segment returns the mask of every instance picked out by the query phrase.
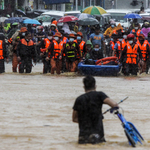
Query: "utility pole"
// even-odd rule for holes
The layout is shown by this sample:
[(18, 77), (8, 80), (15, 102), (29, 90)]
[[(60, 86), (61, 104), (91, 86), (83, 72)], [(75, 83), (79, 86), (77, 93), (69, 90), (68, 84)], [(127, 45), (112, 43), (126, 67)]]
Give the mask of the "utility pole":
[(15, 9), (18, 9), (18, 0), (15, 0)]
[(78, 0), (76, 0), (76, 12), (78, 9)]

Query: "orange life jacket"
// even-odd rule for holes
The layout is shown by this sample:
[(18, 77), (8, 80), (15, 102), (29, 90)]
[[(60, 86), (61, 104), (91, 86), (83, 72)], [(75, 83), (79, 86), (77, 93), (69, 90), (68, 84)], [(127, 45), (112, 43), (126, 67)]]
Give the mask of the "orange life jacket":
[(83, 54), (84, 44), (85, 46), (85, 41), (81, 41), (80, 45), (79, 43), (79, 49), (80, 47), (81, 54)]
[[(55, 28), (55, 32), (58, 32), (57, 28), (56, 30)], [(50, 31), (52, 31), (51, 28)]]
[(4, 59), (3, 54), (3, 42), (4, 41), (0, 40), (0, 60), (3, 59)]
[(45, 38), (44, 40), (45, 48), (41, 48), (40, 50), (43, 54), (44, 51), (45, 53), (50, 44), (51, 43), (49, 39)]
[(138, 29), (137, 33), (134, 28), (132, 31), (132, 33), (136, 32), (137, 37), (140, 35), (141, 30), (139, 29)]
[(67, 40), (67, 37), (64, 37), (62, 41), (64, 41), (62, 42), (66, 44)]
[(112, 40), (111, 43), (111, 49), (114, 50), (115, 44)]
[(139, 47), (140, 47), (141, 51), (144, 61), (146, 61), (147, 47), (147, 43), (149, 45), (148, 41), (146, 39), (143, 44), (142, 46), (141, 44), (138, 40), (137, 43)]
[(123, 50), (127, 43), (126, 42), (124, 38), (122, 41), (122, 50)]
[(64, 44), (62, 40), (58, 45), (58, 42), (54, 40), (53, 43), (54, 41), (54, 50), (53, 59), (57, 59), (59, 56), (63, 48), (63, 44)]
[(33, 46), (34, 44), (34, 43), (31, 39), (28, 43), (24, 38), (20, 40), (23, 45), (29, 46)]
[(117, 48), (118, 53), (118, 57), (117, 55), (117, 52), (115, 52), (115, 55), (113, 56), (115, 56), (119, 58), (120, 58), (121, 48), (121, 42), (119, 41), (115, 42), (118, 44), (118, 50)]
[(131, 64), (137, 64), (137, 56), (138, 44), (134, 44), (136, 45), (132, 48), (130, 44), (129, 43), (128, 41), (127, 44), (127, 58), (126, 63)]

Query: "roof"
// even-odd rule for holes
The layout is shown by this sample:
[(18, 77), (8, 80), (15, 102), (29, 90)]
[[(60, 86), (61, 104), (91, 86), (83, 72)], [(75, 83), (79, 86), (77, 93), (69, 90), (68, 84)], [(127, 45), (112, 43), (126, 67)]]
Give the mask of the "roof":
[(127, 13), (125, 14), (129, 13), (133, 13), (132, 12), (131, 10), (123, 9), (107, 9), (109, 10), (105, 10), (109, 13)]
[(51, 15), (60, 16), (64, 16), (64, 11), (60, 11), (53, 10), (49, 11), (41, 14), (44, 15)]

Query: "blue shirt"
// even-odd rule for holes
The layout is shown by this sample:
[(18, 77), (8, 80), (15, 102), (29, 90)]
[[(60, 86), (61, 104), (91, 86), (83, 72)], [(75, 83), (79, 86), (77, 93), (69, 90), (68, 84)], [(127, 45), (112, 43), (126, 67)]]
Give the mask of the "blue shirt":
[(103, 34), (99, 33), (99, 35), (97, 35), (94, 33), (93, 32), (90, 36), (90, 38), (93, 40), (91, 40), (94, 47), (95, 44), (99, 44), (100, 45), (100, 49), (101, 49), (101, 45), (103, 40), (104, 40)]

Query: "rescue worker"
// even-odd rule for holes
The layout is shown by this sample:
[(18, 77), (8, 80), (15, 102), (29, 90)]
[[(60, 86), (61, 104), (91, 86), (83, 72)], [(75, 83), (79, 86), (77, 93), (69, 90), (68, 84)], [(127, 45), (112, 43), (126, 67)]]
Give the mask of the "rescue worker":
[(55, 27), (58, 27), (54, 24), (51, 24), (50, 29), (51, 33), (52, 31), (54, 36), (56, 32), (58, 32), (57, 28)]
[(116, 34), (112, 34), (110, 44), (110, 50), (112, 55), (116, 54), (114, 52), (114, 48), (117, 41), (117, 35)]
[(54, 18), (51, 20), (51, 24), (55, 24), (57, 27), (57, 22), (56, 18)]
[(139, 46), (143, 57), (144, 63), (142, 65), (141, 73), (145, 72), (148, 73), (147, 66), (147, 60), (149, 59), (149, 55), (150, 51), (149, 42), (146, 40), (145, 39), (144, 35), (142, 34), (139, 35), (139, 40), (137, 42), (138, 46)]
[(81, 59), (79, 47), (77, 43), (75, 42), (75, 38), (76, 38), (74, 34), (70, 34), (69, 37), (68, 41), (69, 40), (68, 44), (67, 42), (64, 49), (64, 50), (66, 57), (66, 69), (70, 72), (75, 72), (77, 69), (78, 62), (79, 62), (77, 54), (79, 54), (79, 56)]
[(51, 69), (51, 74), (54, 74), (55, 69), (56, 71), (57, 72), (55, 73), (60, 74), (62, 63), (62, 57), (61, 53), (64, 47), (64, 44), (62, 40), (61, 42), (61, 38), (62, 36), (60, 32), (56, 32), (54, 36), (54, 38), (53, 42), (49, 47), (47, 52), (47, 56), (46, 60), (48, 61), (49, 60), (48, 55), (50, 52), (50, 57), (51, 61), (50, 59)]
[(123, 31), (123, 35), (122, 46), (122, 50), (123, 50), (127, 43), (127, 37), (128, 33), (125, 31), (124, 33)]
[(26, 27), (21, 27), (19, 35), (20, 39), (25, 38), (25, 34), (28, 32)]
[[(83, 41), (83, 36), (81, 32), (77, 32), (75, 43), (76, 41), (79, 46), (80, 50), (80, 54), (83, 59), (85, 59), (85, 56), (87, 52), (86, 49), (86, 43), (87, 42)], [(78, 53), (78, 55), (79, 60), (80, 58)]]
[[(65, 60), (66, 62), (66, 57), (65, 52), (63, 52), (62, 57), (62, 72), (65, 72), (66, 70), (66, 63)], [(60, 32), (62, 35), (62, 40), (65, 45), (68, 41), (68, 38), (66, 36), (64, 32), (65, 31), (61, 29)]]
[(123, 39), (122, 34), (118, 34), (118, 38), (117, 42), (116, 42), (114, 47), (113, 56), (119, 57), (117, 58), (120, 59), (120, 57), (122, 49), (122, 41)]
[(53, 40), (53, 34), (54, 33), (50, 32), (48, 33), (48, 37), (41, 41), (40, 45), (39, 43), (40, 51), (40, 55), (42, 59), (43, 65), (43, 74), (46, 73), (48, 73), (50, 70), (50, 60), (46, 61), (46, 52), (50, 45)]
[(138, 70), (138, 66), (139, 58), (142, 62), (143, 60), (143, 59), (140, 48), (139, 48), (138, 44), (135, 43), (134, 36), (133, 34), (129, 34), (127, 37), (128, 41), (126, 46), (124, 48), (122, 52), (122, 54), (120, 60), (121, 63), (124, 63), (124, 75), (128, 75), (127, 76), (131, 73), (133, 75), (137, 75)]
[(19, 35), (13, 43), (13, 51), (12, 64), (12, 70), (13, 72), (17, 72), (18, 61), (17, 56), (17, 47), (19, 43), (20, 39)]
[(27, 32), (25, 36), (25, 38), (21, 39), (17, 47), (17, 55), (19, 63), (19, 73), (24, 73), (24, 70), (26, 70), (26, 73), (31, 73), (32, 67), (32, 57), (34, 62), (36, 65), (36, 53), (34, 45), (34, 43), (31, 39), (31, 33), (29, 32)]
[(8, 55), (5, 42), (4, 40), (4, 36), (3, 33), (0, 33), (0, 73), (1, 73), (5, 72), (5, 68), (4, 64), (5, 58), (8, 64)]
[(36, 34), (36, 47), (38, 58), (37, 62), (38, 61), (40, 60), (40, 45), (39, 45), (42, 40), (45, 40), (43, 39), (47, 37), (46, 36), (44, 32), (43, 31), (43, 27), (41, 26), (39, 26), (37, 27), (38, 31)]
[(141, 31), (138, 23), (135, 23), (135, 26), (133, 30), (132, 29), (130, 33), (132, 34), (136, 33), (135, 34), (137, 38), (137, 41), (140, 34), (143, 34), (143, 32)]

